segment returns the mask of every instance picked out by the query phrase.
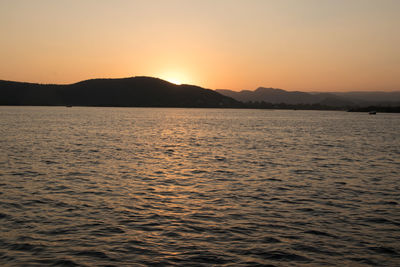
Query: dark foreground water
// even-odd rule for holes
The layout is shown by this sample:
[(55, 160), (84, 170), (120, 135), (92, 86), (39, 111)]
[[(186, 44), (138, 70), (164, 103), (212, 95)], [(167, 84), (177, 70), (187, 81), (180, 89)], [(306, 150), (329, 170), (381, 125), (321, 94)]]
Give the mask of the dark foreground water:
[(303, 111), (188, 109), (24, 107), (0, 107), (0, 266), (138, 266), (157, 265), (208, 266), (212, 265), (241, 266), (269, 265), (274, 266), (335, 266), (400, 266), (400, 114), (379, 114), (375, 116), (359, 113)]

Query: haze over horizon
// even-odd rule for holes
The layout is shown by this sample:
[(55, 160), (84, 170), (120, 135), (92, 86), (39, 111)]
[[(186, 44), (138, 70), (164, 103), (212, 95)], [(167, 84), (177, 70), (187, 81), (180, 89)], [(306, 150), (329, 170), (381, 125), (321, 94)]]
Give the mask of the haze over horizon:
[(97, 0), (76, 1), (26, 0), (1, 0), (0, 5), (0, 29), (2, 36), (0, 47), (0, 79), (27, 82), (66, 84), (94, 78), (118, 78), (136, 76), (158, 77), (174, 83), (192, 84), (212, 89), (253, 90), (259, 87), (271, 87), (294, 91), (391, 91), (400, 90), (400, 44), (399, 25), (400, 1), (391, 0), (373, 1), (354, 0), (350, 1), (285, 0), (281, 1), (236, 1), (232, 0), (210, 1), (137, 1), (117, 0), (113, 1)]

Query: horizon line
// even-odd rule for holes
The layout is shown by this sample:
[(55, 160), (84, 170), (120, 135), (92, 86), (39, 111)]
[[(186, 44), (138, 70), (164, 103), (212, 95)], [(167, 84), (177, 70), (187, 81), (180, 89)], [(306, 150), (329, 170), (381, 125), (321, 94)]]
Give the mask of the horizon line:
[(121, 77), (107, 78), (103, 77), (91, 78), (85, 79), (70, 83), (46, 83), (40, 82), (18, 81), (14, 80), (0, 79), (0, 81), (12, 82), (32, 84), (47, 85), (71, 85), (86, 81), (95, 80), (118, 80), (136, 78), (149, 78), (161, 80), (165, 82), (179, 86), (195, 86), (200, 87), (204, 89), (209, 89), (214, 91), (219, 90), (227, 90), (235, 92), (250, 91), (254, 91), (260, 88), (264, 88), (273, 89), (283, 90), (289, 92), (297, 92), (318, 93), (352, 93), (356, 92), (361, 93), (361, 92), (366, 93), (371, 93), (375, 92), (382, 93), (389, 93), (400, 92), (400, 89), (394, 89), (380, 90), (376, 89), (372, 90), (356, 90), (352, 89), (346, 90), (337, 90), (339, 91), (331, 90), (324, 91), (320, 90), (309, 90), (285, 89), (277, 87), (265, 86), (259, 86), (253, 90), (249, 89), (243, 89), (237, 90), (222, 88), (217, 88), (213, 89), (194, 84), (190, 84), (186, 83), (179, 84), (168, 81), (159, 77), (143, 75), (136, 76)]

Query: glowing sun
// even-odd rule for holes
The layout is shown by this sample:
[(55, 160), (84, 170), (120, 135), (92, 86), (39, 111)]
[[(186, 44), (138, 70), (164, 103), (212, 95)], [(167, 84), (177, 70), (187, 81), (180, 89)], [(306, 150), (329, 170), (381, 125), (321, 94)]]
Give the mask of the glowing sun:
[(177, 84), (178, 85), (182, 84), (181, 79), (179, 79), (175, 77), (169, 77), (171, 78), (166, 78), (167, 81), (171, 83)]
[(160, 78), (172, 83), (179, 85), (184, 84), (188, 84), (189, 82), (187, 75), (184, 74), (179, 72), (165, 72), (159, 76)]

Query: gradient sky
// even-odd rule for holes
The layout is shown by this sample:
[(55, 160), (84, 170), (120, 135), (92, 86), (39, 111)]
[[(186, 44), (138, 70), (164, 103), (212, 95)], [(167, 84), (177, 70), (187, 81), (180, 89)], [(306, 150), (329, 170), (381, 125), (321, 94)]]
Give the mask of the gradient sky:
[(159, 77), (173, 82), (194, 84), (213, 89), (252, 90), (260, 86), (281, 88), (286, 90), (325, 91), (369, 90), (386, 91), (400, 90), (400, 0), (195, 0), (154, 0), (150, 1), (120, 0), (0, 0), (0, 79), (46, 83), (71, 83), (90, 78), (108, 78), (137, 76), (141, 75)]

